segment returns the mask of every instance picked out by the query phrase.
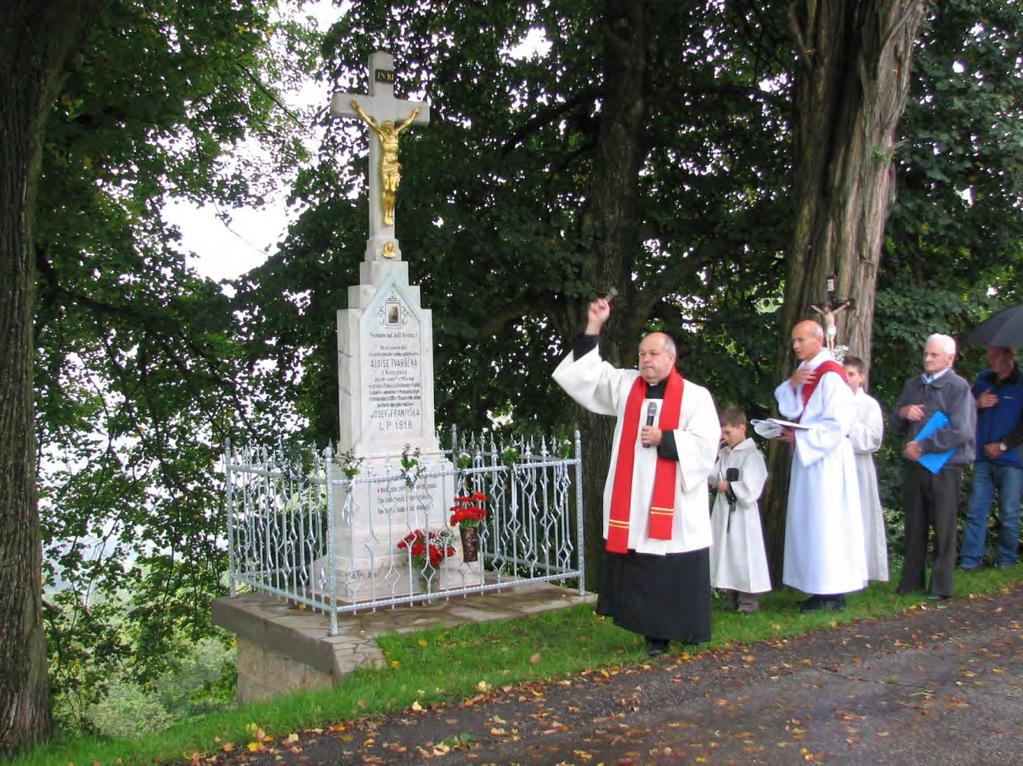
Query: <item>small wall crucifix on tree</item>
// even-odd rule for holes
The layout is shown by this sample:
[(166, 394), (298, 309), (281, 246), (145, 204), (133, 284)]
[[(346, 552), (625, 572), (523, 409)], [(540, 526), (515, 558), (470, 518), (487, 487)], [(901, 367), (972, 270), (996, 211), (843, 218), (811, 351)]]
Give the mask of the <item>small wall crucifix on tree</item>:
[(810, 308), (817, 312), (821, 317), (821, 323), (824, 329), (826, 345), (833, 355), (836, 351), (837, 329), (835, 317), (846, 309), (855, 309), (855, 303), (853, 299), (847, 298), (840, 301), (835, 298), (835, 275), (827, 277), (827, 301), (820, 307), (811, 304)]
[(334, 93), (331, 105), (331, 113), (338, 116), (356, 118), (366, 123), (376, 135), (376, 140), (371, 135), (369, 173), (370, 224), (369, 228), (370, 240), (391, 240), (394, 236), (394, 210), (397, 191), (400, 183), (399, 134), (415, 123), (425, 124), (429, 122), (429, 106), (425, 103), (396, 99), (393, 92), (395, 80), (392, 55), (381, 52), (371, 54), (369, 65), (369, 95)]

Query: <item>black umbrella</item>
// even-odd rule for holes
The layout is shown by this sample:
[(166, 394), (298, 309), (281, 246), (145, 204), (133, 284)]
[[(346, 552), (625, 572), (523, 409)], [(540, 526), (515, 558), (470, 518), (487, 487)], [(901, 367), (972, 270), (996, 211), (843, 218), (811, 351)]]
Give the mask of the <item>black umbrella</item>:
[(966, 338), (967, 342), (992, 346), (1010, 347), (1014, 348), (1023, 346), (1023, 305), (1008, 308), (994, 314), (971, 331)]

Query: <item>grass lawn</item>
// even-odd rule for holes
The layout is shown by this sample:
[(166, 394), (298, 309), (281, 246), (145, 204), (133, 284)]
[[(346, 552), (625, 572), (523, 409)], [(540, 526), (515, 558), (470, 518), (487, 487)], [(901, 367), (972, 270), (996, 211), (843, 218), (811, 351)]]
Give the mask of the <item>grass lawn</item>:
[[(356, 671), (335, 689), (302, 693), (203, 717), (160, 733), (133, 740), (59, 739), (12, 763), (20, 766), (50, 764), (83, 766), (189, 760), (196, 753), (212, 753), (226, 746), (245, 747), (259, 731), (278, 736), (364, 716), (385, 714), (413, 705), (461, 699), (483, 691), (535, 680), (562, 677), (588, 669), (646, 662), (643, 637), (624, 631), (594, 614), (592, 606), (585, 605), (520, 620), (467, 625), (406, 635), (387, 635), (379, 640), (389, 664), (383, 668)], [(922, 595), (897, 596), (892, 583), (878, 584), (848, 598), (844, 612), (800, 614), (797, 604), (802, 594), (786, 589), (761, 597), (761, 610), (751, 616), (725, 611), (723, 599), (714, 601), (713, 642), (687, 650), (692, 654), (723, 646), (801, 634), (849, 622), (902, 612), (923, 601)], [(955, 597), (997, 592), (1023, 580), (1023, 565), (1012, 568), (955, 573)], [(680, 652), (684, 649), (673, 644), (670, 651)]]

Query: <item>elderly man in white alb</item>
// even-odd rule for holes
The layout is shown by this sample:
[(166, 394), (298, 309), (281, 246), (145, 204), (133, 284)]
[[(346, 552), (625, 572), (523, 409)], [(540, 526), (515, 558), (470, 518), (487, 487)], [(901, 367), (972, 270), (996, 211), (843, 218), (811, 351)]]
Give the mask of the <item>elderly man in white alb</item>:
[(805, 611), (838, 610), (844, 608), (844, 593), (862, 589), (868, 583), (857, 477), (854, 454), (848, 435), (855, 411), (854, 396), (843, 369), (824, 346), (824, 331), (817, 322), (806, 320), (795, 325), (791, 336), (794, 353), (801, 362), (791, 377), (775, 389), (780, 416), (799, 423), (802, 428), (786, 428), (783, 439), (792, 444), (794, 450), (787, 509), (783, 583), (810, 594), (800, 607)]
[(597, 612), (612, 617), (617, 625), (645, 636), (651, 657), (664, 653), (670, 640), (696, 644), (710, 639), (709, 547), (712, 539), (706, 481), (714, 466), (720, 429), (713, 399), (706, 389), (683, 378), (675, 369), (675, 345), (669, 336), (655, 332), (643, 337), (639, 347), (639, 371), (618, 369), (600, 358), (597, 338), (611, 311), (608, 301), (600, 298), (589, 305), (585, 334), (577, 340), (573, 352), (555, 370), (553, 378), (578, 404), (595, 413), (617, 418), (603, 501), (603, 515), (606, 552)]

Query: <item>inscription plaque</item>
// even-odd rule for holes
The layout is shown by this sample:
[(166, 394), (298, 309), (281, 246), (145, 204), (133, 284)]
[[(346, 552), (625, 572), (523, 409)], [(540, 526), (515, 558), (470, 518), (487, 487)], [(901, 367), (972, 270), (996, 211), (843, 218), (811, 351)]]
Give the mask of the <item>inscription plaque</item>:
[(423, 411), (424, 385), (423, 377), (421, 323), (397, 290), (391, 289), (384, 298), (378, 311), (370, 315), (366, 335), (365, 395), (368, 406), (367, 434), (411, 438), (423, 435)]

